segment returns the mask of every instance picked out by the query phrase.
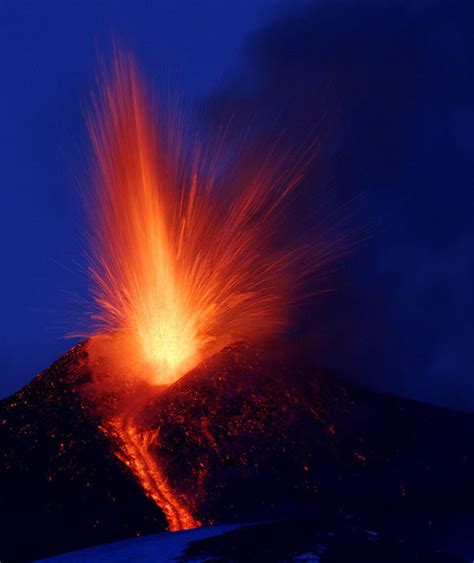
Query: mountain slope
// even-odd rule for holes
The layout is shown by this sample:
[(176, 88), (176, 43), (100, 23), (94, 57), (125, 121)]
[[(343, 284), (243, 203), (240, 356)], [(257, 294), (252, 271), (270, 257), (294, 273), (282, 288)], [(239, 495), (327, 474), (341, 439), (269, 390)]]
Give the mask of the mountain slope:
[[(371, 525), (387, 525), (410, 517), (414, 527), (428, 528), (447, 515), (474, 509), (474, 453), (472, 443), (474, 417), (402, 399), (384, 396), (347, 385), (332, 375), (296, 366), (293, 362), (276, 361), (246, 345), (240, 344), (225, 348), (168, 388), (151, 393), (134, 416), (134, 427), (143, 440), (147, 458), (158, 463), (167, 487), (183, 500), (194, 518), (202, 524), (342, 512)], [(76, 346), (14, 396), (0, 402), (0, 481), (1, 527), (0, 558), (6, 561), (42, 557), (91, 545), (167, 529), (165, 514), (146, 493), (120, 454), (119, 438), (105, 431), (104, 395), (93, 396), (101, 373), (91, 374), (86, 343)], [(107, 399), (114, 403), (114, 393)]]

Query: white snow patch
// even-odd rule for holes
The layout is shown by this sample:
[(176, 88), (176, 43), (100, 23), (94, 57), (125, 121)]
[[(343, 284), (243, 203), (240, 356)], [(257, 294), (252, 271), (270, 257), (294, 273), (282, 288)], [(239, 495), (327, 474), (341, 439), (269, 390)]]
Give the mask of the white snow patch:
[(118, 563), (143, 562), (165, 562), (172, 561), (183, 554), (190, 541), (197, 541), (221, 535), (229, 531), (253, 524), (235, 524), (233, 525), (222, 525), (168, 533), (148, 535), (137, 538), (110, 543), (65, 554), (42, 560), (44, 562), (57, 563), (114, 562)]

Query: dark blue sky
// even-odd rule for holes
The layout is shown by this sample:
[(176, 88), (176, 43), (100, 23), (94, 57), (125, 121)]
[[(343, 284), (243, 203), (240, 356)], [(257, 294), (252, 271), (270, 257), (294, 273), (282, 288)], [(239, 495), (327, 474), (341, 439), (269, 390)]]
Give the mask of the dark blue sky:
[(23, 385), (72, 344), (62, 336), (78, 328), (82, 308), (76, 297), (84, 294), (85, 280), (80, 278), (78, 264), (82, 263), (77, 178), (83, 179), (86, 137), (81, 106), (87, 103), (97, 67), (97, 52), (105, 53), (114, 37), (130, 48), (153, 79), (170, 82), (182, 91), (188, 104), (213, 90), (238, 63), (243, 42), (247, 34), (259, 28), (282, 4), (277, 0), (243, 0), (228, 2), (220, 0), (92, 1), (85, 0), (51, 1), (0, 0), (0, 52), (2, 75), (0, 95), (0, 180), (2, 195), (0, 210), (0, 241), (3, 268), (0, 283), (0, 309), (3, 322), (0, 331), (0, 395), (6, 395)]
[(201, 110), (203, 128), (233, 115), (236, 132), (252, 121), (256, 130), (268, 136), (277, 121), (295, 147), (314, 125), (323, 140), (321, 152), (306, 183), (306, 210), (320, 201), (319, 188), (331, 186), (335, 205), (343, 206), (354, 198), (358, 202), (357, 221), (372, 234), (347, 260), (333, 282), (337, 292), (307, 311), (304, 325), (315, 338), (310, 341), (322, 361), (364, 385), (454, 407), (474, 409), (474, 106), (474, 6), (471, 0), (312, 0), (183, 1), (0, 2), (0, 47), (3, 75), (0, 109), (1, 246), (3, 274), (0, 280), (0, 300), (3, 323), (0, 332), (0, 395), (16, 390), (72, 344), (61, 337), (81, 327), (86, 282), (79, 272), (82, 261), (77, 178), (84, 179), (86, 138), (81, 105), (87, 104), (97, 65), (97, 52), (105, 52), (116, 37), (132, 50), (149, 76), (159, 83), (170, 83), (183, 92), (187, 106)]

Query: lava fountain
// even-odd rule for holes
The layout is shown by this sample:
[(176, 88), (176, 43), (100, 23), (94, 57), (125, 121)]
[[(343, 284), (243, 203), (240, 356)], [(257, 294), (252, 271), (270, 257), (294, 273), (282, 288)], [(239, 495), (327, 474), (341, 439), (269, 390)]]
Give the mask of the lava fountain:
[(171, 490), (158, 461), (148, 454), (148, 445), (157, 437), (141, 435), (135, 420), (154, 389), (171, 384), (209, 355), (233, 341), (262, 339), (273, 335), (285, 327), (296, 287), (305, 276), (333, 257), (333, 250), (313, 240), (308, 245), (292, 246), (282, 228), (285, 207), (291, 193), (300, 181), (312, 147), (308, 147), (291, 166), (286, 154), (279, 154), (275, 143), (267, 149), (254, 173), (226, 175), (221, 171), (219, 142), (206, 151), (186, 133), (183, 121), (170, 111), (162, 111), (149, 97), (143, 81), (132, 59), (121, 53), (115, 55), (111, 69), (100, 80), (87, 121), (95, 157), (92, 187), (87, 203), (90, 217), (90, 271), (96, 328), (92, 342), (98, 343), (117, 377), (112, 379), (111, 387), (120, 387), (122, 375), (147, 385), (128, 399), (104, 424), (104, 431), (116, 438), (118, 456), (130, 467), (145, 491), (160, 507), (167, 517), (170, 530), (197, 526), (184, 501)]

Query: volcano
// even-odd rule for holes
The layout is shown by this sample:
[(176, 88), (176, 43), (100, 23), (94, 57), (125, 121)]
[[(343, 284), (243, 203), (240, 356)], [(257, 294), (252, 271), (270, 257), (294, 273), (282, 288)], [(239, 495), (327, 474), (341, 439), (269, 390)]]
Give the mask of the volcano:
[[(73, 348), (19, 392), (0, 403), (0, 489), (2, 541), (0, 547), (1, 560), (27, 560), (148, 533), (217, 523), (280, 519), (294, 516), (336, 513), (350, 515), (370, 526), (388, 525), (395, 519), (408, 519), (416, 527), (430, 529), (447, 514), (462, 514), (474, 508), (474, 453), (471, 439), (474, 429), (474, 417), (408, 400), (385, 396), (349, 385), (332, 373), (275, 356), (245, 343), (231, 345), (204, 361), (173, 384), (163, 388), (158, 386), (111, 393), (109, 384), (102, 389), (97, 369), (91, 370), (90, 342), (81, 343)], [(133, 435), (138, 453), (130, 450), (123, 434), (130, 425), (118, 426), (113, 414), (124, 401), (133, 406)]]

